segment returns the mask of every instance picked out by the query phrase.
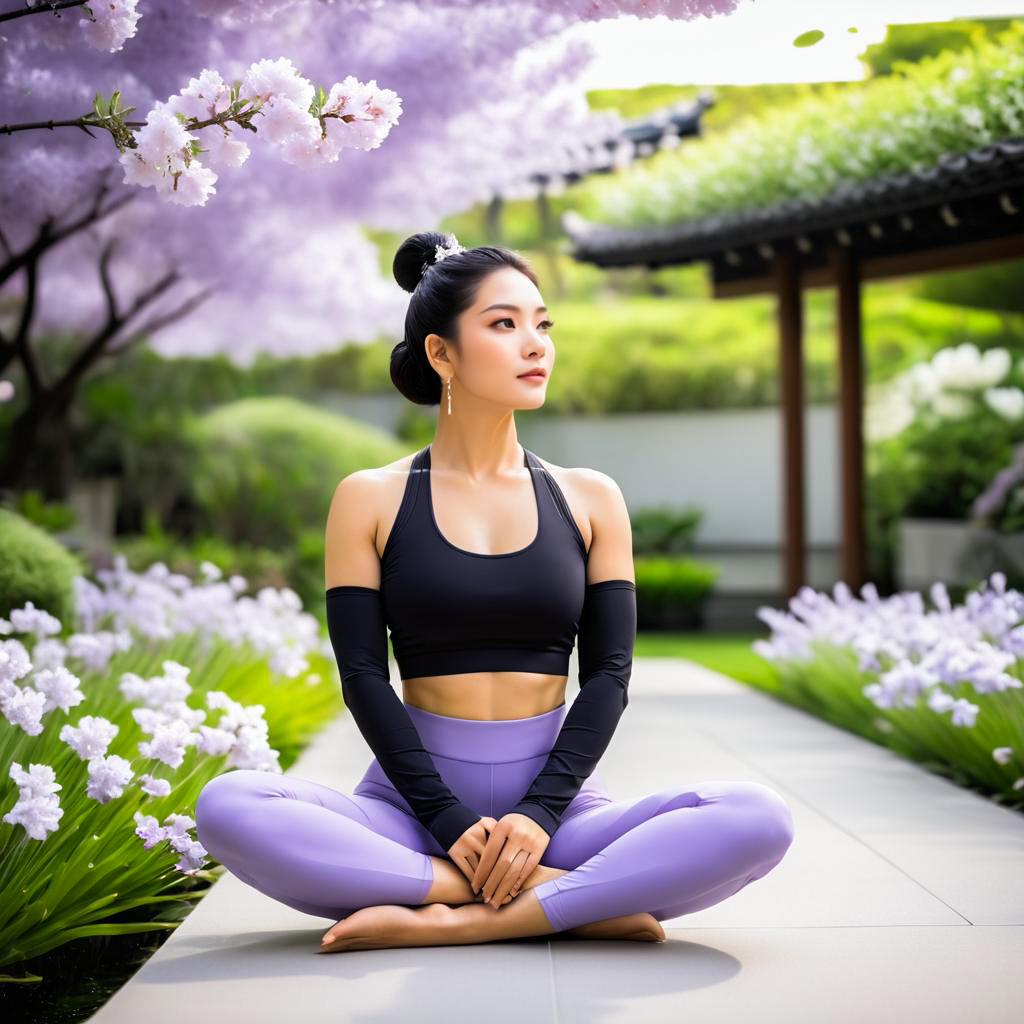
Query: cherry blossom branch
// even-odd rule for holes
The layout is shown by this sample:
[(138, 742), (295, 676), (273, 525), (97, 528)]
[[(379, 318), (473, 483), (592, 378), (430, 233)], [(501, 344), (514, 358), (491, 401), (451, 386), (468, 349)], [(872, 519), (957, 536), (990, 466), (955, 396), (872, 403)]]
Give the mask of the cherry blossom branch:
[(136, 10), (137, 0), (102, 0), (86, 7), (89, 0), (38, 0), (34, 3), (26, 0), (25, 6), (19, 9), (0, 13), (0, 22), (9, 21), (29, 15), (49, 13), (58, 18), (62, 17), (60, 11), (79, 6), (85, 16), (79, 23), (82, 35), (88, 44), (99, 50), (113, 53), (122, 49), (126, 40), (135, 35), (141, 14)]
[[(125, 121), (121, 118), (107, 117), (93, 120), (93, 115), (89, 114), (76, 118), (17, 123), (13, 124), (0, 124), (0, 133), (9, 135), (18, 131), (42, 129), (52, 129), (58, 127), (100, 128), (108, 130), (117, 138), (120, 128), (138, 129), (146, 126), (147, 121)], [(202, 121), (196, 120), (183, 122), (183, 127), (189, 132), (215, 125), (224, 125), (233, 121), (243, 128), (256, 132), (257, 128), (251, 124), (251, 118), (260, 108), (261, 104), (257, 102), (250, 110), (239, 113), (227, 113)], [(317, 115), (322, 124), (326, 119), (333, 118), (346, 122), (350, 122), (356, 119), (356, 115), (329, 112)], [(123, 115), (137, 108), (131, 107), (118, 112)], [(112, 97), (112, 103), (114, 97), (120, 97), (120, 92), (115, 92)], [(92, 132), (86, 132), (92, 137)]]
[[(203, 153), (209, 162), (237, 168), (251, 152), (245, 143), (231, 137), (231, 126), (269, 138), (287, 162), (308, 167), (336, 161), (344, 148), (371, 150), (379, 146), (401, 114), (401, 101), (395, 92), (348, 76), (327, 91), (303, 77), (288, 58), (254, 61), (242, 80), (227, 84), (215, 70), (206, 69), (180, 92), (152, 109), (143, 122), (126, 120), (135, 107), (122, 108), (120, 89), (106, 99), (97, 92), (93, 112), (71, 119), (0, 124), (0, 136), (27, 130), (75, 126), (94, 138), (91, 129), (108, 130), (121, 155), (125, 183), (153, 187), (162, 199), (185, 205), (204, 205), (219, 175), (198, 160)], [(214, 128), (201, 139), (191, 133)], [(259, 127), (253, 121), (258, 114), (261, 119)], [(329, 121), (340, 125), (332, 131)]]
[(41, 0), (34, 6), (27, 6), (23, 8), (7, 12), (0, 12), (0, 22), (8, 21), (30, 15), (44, 13), (56, 13), (60, 10), (83, 5), (89, 0)]

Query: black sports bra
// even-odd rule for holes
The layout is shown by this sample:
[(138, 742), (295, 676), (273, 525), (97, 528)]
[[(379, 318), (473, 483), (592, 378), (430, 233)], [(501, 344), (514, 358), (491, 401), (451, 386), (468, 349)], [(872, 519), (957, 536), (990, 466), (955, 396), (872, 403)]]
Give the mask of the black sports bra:
[(587, 547), (560, 487), (534, 454), (524, 447), (524, 465), (530, 470), (536, 502), (538, 527), (534, 538), (524, 549), (496, 554), (472, 552), (455, 546), (441, 533), (434, 515), (430, 478), (430, 444), (414, 455), (400, 506), (381, 558), (381, 597), (401, 678), (501, 670), (567, 675), (586, 593)]

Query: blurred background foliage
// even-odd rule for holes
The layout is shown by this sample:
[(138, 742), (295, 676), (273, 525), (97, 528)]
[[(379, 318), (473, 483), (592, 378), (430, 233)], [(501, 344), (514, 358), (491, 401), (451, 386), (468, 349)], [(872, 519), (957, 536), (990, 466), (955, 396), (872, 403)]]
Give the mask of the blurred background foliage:
[[(393, 434), (345, 412), (346, 397), (396, 396), (387, 367), (396, 338), (382, 337), (366, 345), (339, 340), (335, 351), (310, 358), (273, 359), (263, 355), (243, 369), (223, 357), (166, 360), (142, 345), (93, 373), (83, 386), (63, 442), (75, 479), (117, 478), (116, 546), (138, 569), (158, 559), (191, 574), (205, 558), (272, 586), (288, 582), (315, 613), (320, 606), (323, 582), (323, 528), (333, 488), (350, 471), (391, 461), (431, 439), (436, 409), (407, 405)], [(501, 244), (519, 251), (535, 265), (555, 320), (556, 369), (540, 416), (767, 407), (778, 403), (776, 309), (771, 296), (713, 300), (704, 266), (602, 269), (574, 261), (557, 226), (563, 211), (583, 208), (590, 186), (585, 182), (549, 199), (551, 216), (545, 221), (534, 199), (504, 202), (498, 236), (491, 236), (483, 206), (446, 218), (439, 228), (454, 231), (464, 245)], [(865, 383), (869, 392), (943, 349), (969, 341), (983, 351), (1002, 346), (1017, 358), (1024, 350), (1024, 260), (992, 266), (868, 284), (864, 290)], [(977, 432), (953, 423), (926, 430), (920, 426), (868, 451), (867, 527), (875, 577), (884, 590), (892, 565), (894, 525), (902, 514), (965, 513), (971, 495), (1004, 464), (1016, 438), (1010, 427)], [(947, 51), (962, 52), (1022, 21), (992, 19), (890, 27), (887, 39), (864, 52), (868, 82), (717, 87), (702, 126), (706, 139), (810, 96), (860, 89), (911, 64)], [(700, 509), (632, 509), (636, 556), (679, 559), (675, 575), (653, 564), (648, 577), (692, 604), (711, 590), (714, 575), (690, 557)], [(812, 404), (836, 401), (835, 299), (830, 289), (805, 293), (805, 382), (807, 402)], [(593, 91), (590, 105), (637, 117), (698, 95), (697, 87), (649, 86), (640, 89)], [(42, 489), (18, 495), (8, 505), (45, 531), (60, 534), (73, 518), (61, 496)], [(385, 275), (405, 234), (370, 229)], [(0, 404), (0, 432), (11, 415), (10, 403)], [(53, 337), (49, 354), (57, 358), (67, 342)]]

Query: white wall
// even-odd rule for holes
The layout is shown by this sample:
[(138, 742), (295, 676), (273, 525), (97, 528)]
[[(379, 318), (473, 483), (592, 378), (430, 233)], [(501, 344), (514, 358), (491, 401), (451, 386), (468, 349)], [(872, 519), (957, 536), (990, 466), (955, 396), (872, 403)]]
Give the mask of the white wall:
[[(520, 413), (516, 421), (522, 443), (546, 460), (562, 466), (588, 466), (610, 474), (619, 485), (631, 510), (646, 505), (694, 505), (704, 512), (696, 539), (696, 555), (715, 563), (722, 569), (718, 591), (782, 590), (781, 539), (782, 419), (779, 407), (749, 409), (643, 413), (602, 416), (544, 417)], [(805, 482), (808, 582), (817, 588), (830, 587), (839, 574), (838, 420), (835, 405), (818, 405), (805, 408)]]
[[(704, 543), (778, 544), (781, 538), (782, 420), (779, 408), (615, 415), (607, 417), (530, 418), (520, 414), (517, 427), (524, 444), (546, 460), (565, 466), (589, 466), (606, 472), (618, 482), (630, 508), (655, 504), (694, 504), (706, 512), (697, 538)], [(811, 406), (805, 412), (805, 450), (807, 541), (818, 544), (835, 544), (839, 540), (837, 415), (834, 406)]]

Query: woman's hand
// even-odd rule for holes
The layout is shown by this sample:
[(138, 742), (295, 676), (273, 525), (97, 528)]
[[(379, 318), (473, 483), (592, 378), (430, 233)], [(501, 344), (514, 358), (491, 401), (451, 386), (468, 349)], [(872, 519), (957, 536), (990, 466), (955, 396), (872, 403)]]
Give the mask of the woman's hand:
[(492, 828), (470, 880), (474, 893), (482, 894), (482, 899), (496, 908), (500, 907), (508, 897), (518, 895), (520, 885), (533, 873), (550, 841), (548, 834), (530, 817), (517, 813), (508, 813)]
[(477, 823), (466, 830), (447, 852), (449, 857), (463, 873), (471, 883), (486, 845), (489, 831), (494, 829), (497, 823), (493, 817), (483, 816)]

